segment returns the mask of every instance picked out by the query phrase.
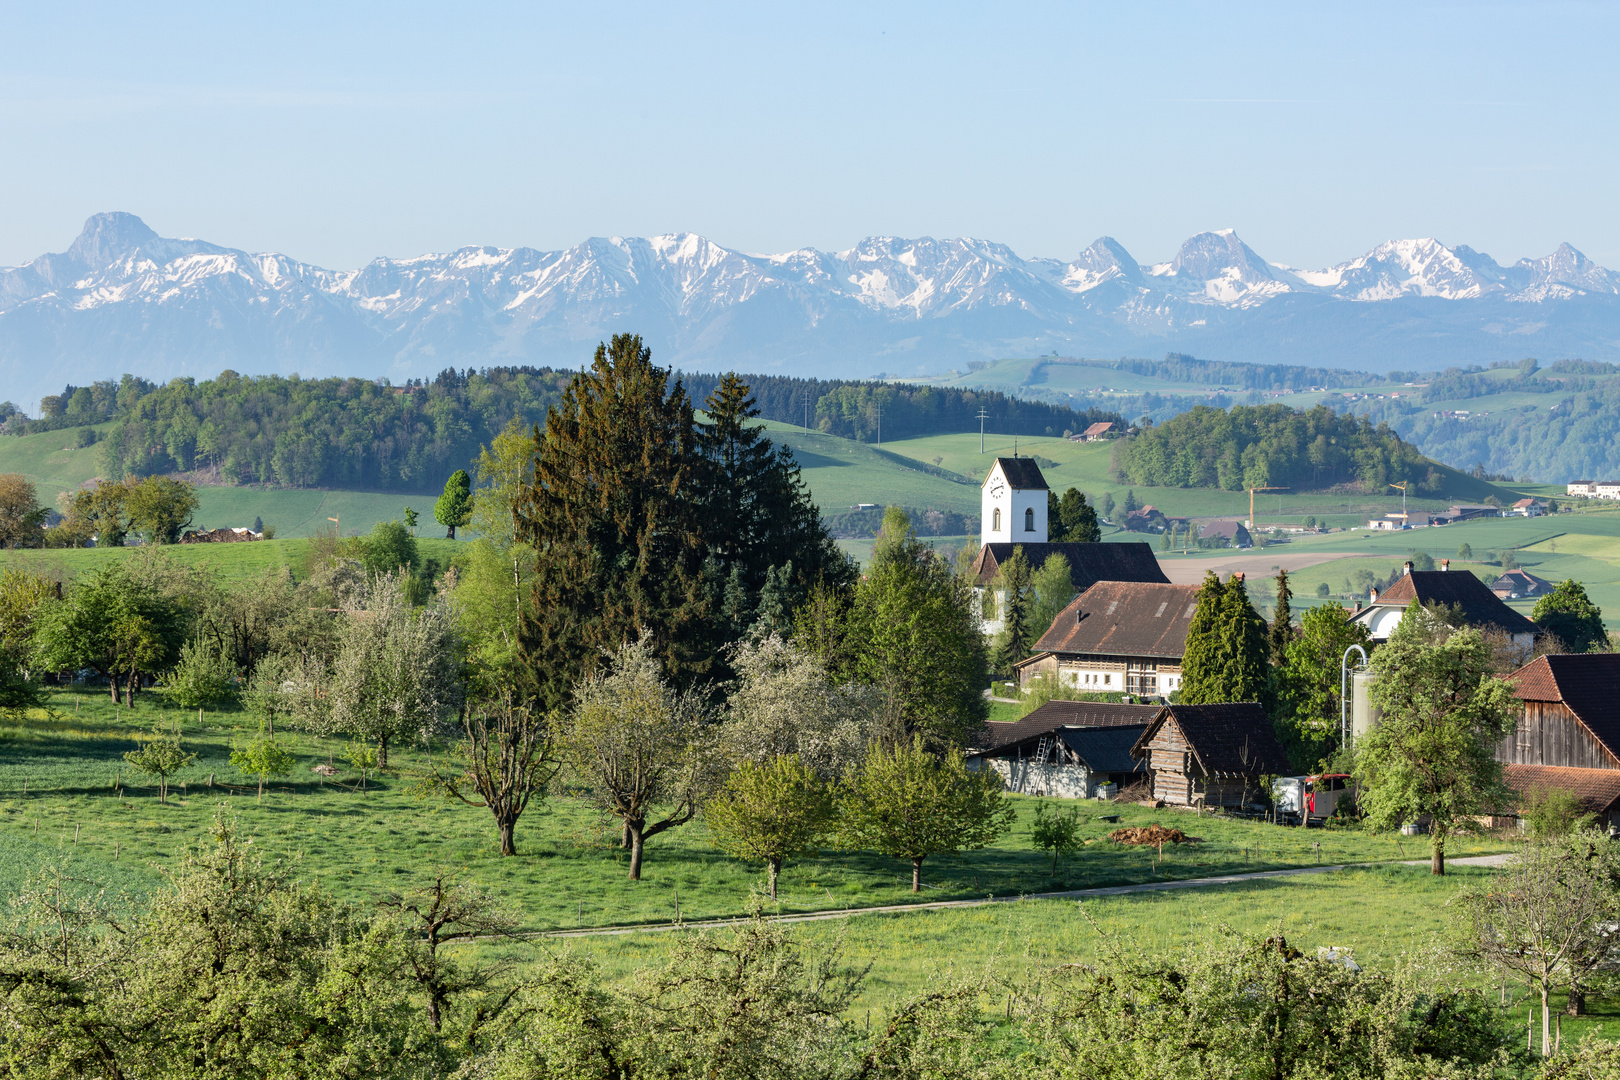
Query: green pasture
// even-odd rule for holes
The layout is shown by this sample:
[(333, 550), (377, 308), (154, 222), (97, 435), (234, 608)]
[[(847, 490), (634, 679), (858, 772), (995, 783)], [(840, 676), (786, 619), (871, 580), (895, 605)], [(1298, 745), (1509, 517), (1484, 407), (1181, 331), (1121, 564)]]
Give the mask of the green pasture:
[[(231, 581), (254, 577), (268, 568), (288, 567), (300, 576), (307, 572), (308, 539), (278, 539), (273, 540), (223, 544), (180, 544), (165, 549), (168, 557), (185, 566), (207, 566), (216, 569), (224, 579)], [(0, 550), (0, 567), (11, 566), (65, 581), (81, 573), (132, 557), (138, 548)], [(446, 567), (461, 550), (460, 542), (420, 536), (417, 541), (419, 553), (424, 560), (433, 558)], [(350, 532), (345, 520), (344, 533)]]
[[(1447, 900), (1461, 887), (1489, 879), (1491, 869), (1453, 866), (1442, 879), (1433, 877), (1426, 866), (1391, 865), (1178, 890), (1140, 893), (1083, 900), (1024, 899), (978, 907), (902, 913), (872, 913), (844, 920), (808, 922), (794, 927), (799, 937), (841, 950), (847, 963), (871, 970), (848, 1015), (885, 1010), (929, 986), (990, 976), (1014, 979), (1066, 964), (1097, 962), (1110, 942), (1145, 952), (1167, 951), (1229, 930), (1250, 934), (1279, 933), (1307, 954), (1324, 947), (1348, 948), (1362, 966), (1392, 965), (1409, 961), (1447, 963), (1442, 951), (1448, 940)], [(663, 962), (686, 930), (535, 941), (495, 950), (523, 964), (561, 953), (588, 960), (612, 981), (628, 982), (639, 968)], [(1620, 1035), (1620, 1010), (1613, 1001), (1590, 1001), (1591, 1017), (1565, 1021), (1567, 1039), (1593, 1031), (1609, 1037)], [(1521, 1026), (1526, 1002), (1523, 988), (1508, 987), (1509, 1008)]]
[[(214, 528), (251, 526), (256, 516), (275, 527), (278, 537), (309, 537), (323, 530), (340, 527), (344, 536), (367, 533), (379, 521), (402, 520), (405, 506), (413, 507), (420, 515), (419, 535), (443, 537), (445, 529), (433, 521), (433, 508), (439, 493), (382, 493), (334, 490), (269, 488), (249, 486), (201, 486), (197, 488), (200, 504), (193, 521), (200, 527)], [(328, 519), (339, 518), (337, 525)]]
[[(293, 777), (273, 783), (261, 802), (251, 781), (227, 764), (233, 742), (252, 736), (258, 725), (244, 713), (174, 712), (144, 694), (134, 713), (112, 706), (104, 689), (76, 688), (52, 694), (52, 716), (37, 715), (0, 725), (0, 891), (13, 891), (42, 855), (71, 857), (77, 875), (138, 891), (205, 837), (217, 807), (224, 805), (266, 860), (278, 861), (358, 902), (445, 869), (504, 894), (520, 909), (527, 929), (668, 922), (678, 906), (686, 919), (743, 913), (763, 880), (762, 868), (729, 860), (711, 845), (700, 820), (656, 836), (648, 844), (643, 882), (630, 883), (614, 824), (565, 796), (534, 805), (517, 828), (518, 857), (501, 858), (488, 812), (413, 791), (412, 777), (429, 764), (428, 749), (393, 750), (394, 771), (361, 792), (342, 758), (342, 742), (284, 733), (299, 760)], [(869, 853), (821, 852), (783, 869), (780, 911), (804, 911), (1035, 892), (1307, 865), (1423, 857), (1423, 842), (1347, 830), (1305, 830), (1135, 806), (1077, 803), (1089, 846), (1054, 874), (1045, 855), (1032, 849), (1029, 832), (1037, 799), (1018, 797), (1015, 829), (989, 849), (932, 858), (923, 866), (927, 888), (919, 898), (909, 891), (909, 864)], [(175, 779), (170, 805), (160, 805), (154, 788), (122, 762), (136, 732), (157, 722), (181, 722), (186, 745), (200, 757)], [(1205, 843), (1166, 851), (1116, 845), (1101, 838), (1115, 826), (1098, 818), (1116, 812), (1125, 826), (1162, 822), (1205, 838)], [(1488, 836), (1458, 845), (1454, 854), (1503, 850), (1502, 840)], [(332, 763), (341, 773), (332, 781), (310, 771), (319, 763)]]
[[(24, 436), (0, 438), (0, 473), (20, 473), (38, 487), (41, 502), (54, 507), (58, 493), (72, 490), (96, 475), (96, 446), (75, 448), (78, 429), (74, 428)], [(98, 431), (105, 432), (112, 424), (94, 425)]]

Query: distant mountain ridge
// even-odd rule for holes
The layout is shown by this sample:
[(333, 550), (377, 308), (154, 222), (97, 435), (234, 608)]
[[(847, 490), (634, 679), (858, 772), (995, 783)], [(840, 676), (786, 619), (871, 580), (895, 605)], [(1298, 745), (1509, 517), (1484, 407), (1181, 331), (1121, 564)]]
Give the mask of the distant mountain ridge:
[(333, 271), (275, 253), (251, 253), (198, 240), (162, 238), (131, 213), (93, 215), (67, 250), (0, 271), (0, 396), (27, 403), (46, 393), (131, 371), (151, 377), (210, 376), (221, 370), (407, 378), (455, 366), (520, 363), (578, 366), (602, 337), (625, 329), (643, 334), (660, 362), (695, 370), (735, 369), (819, 376), (932, 373), (976, 360), (1059, 350), (1071, 356), (1155, 355), (1175, 351), (1224, 360), (1412, 370), (1520, 357), (1620, 359), (1620, 277), (1564, 243), (1549, 256), (1502, 266), (1481, 252), (1428, 239), (1390, 241), (1353, 260), (1313, 272), (1268, 262), (1230, 230), (1199, 233), (1166, 262), (1143, 266), (1113, 238), (1101, 238), (1070, 261), (1021, 257), (1004, 245), (976, 239), (871, 237), (840, 253), (805, 249), (774, 255), (744, 254), (690, 233), (644, 238), (594, 238), (562, 251), (477, 246)]

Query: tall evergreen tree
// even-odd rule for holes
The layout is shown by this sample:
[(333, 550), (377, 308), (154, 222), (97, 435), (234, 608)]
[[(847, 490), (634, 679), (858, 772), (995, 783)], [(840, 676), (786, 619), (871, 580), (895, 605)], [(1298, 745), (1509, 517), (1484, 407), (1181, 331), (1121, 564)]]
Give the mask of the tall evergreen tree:
[(845, 590), (852, 586), (855, 571), (825, 527), (788, 446), (774, 446), (765, 435), (749, 385), (734, 373), (728, 373), (704, 402), (709, 421), (699, 428), (700, 469), (696, 477), (699, 523), (708, 550), (729, 590), (735, 582), (748, 596), (750, 609), (757, 607), (754, 599), (765, 586), (770, 567), (792, 565), (792, 584), (802, 593), (822, 578)]
[(1071, 486), (1060, 498), (1055, 492), (1048, 491), (1048, 504), (1049, 537), (1054, 542), (1074, 542), (1091, 543), (1100, 541), (1100, 529), (1096, 510), (1089, 504), (1085, 494)]
[(473, 511), (470, 476), (465, 469), (457, 469), (447, 481), (442, 494), (436, 502), (434, 513), (436, 521), (447, 528), (447, 539), (456, 539), (456, 529), (467, 524)]
[(523, 614), (519, 643), (536, 691), (547, 704), (558, 706), (602, 654), (650, 633), (652, 649), (670, 677), (683, 686), (709, 673), (715, 651), (711, 627), (719, 597), (703, 573), (704, 547), (695, 491), (699, 466), (692, 404), (681, 383), (655, 364), (638, 335), (620, 334), (597, 349), (591, 368), (575, 376), (558, 404), (549, 410), (532, 481), (516, 501), (518, 535), (536, 551), (530, 603)]
[(1213, 572), (1207, 572), (1190, 625), (1183, 662), (1183, 682), (1177, 698), (1183, 704), (1204, 704), (1268, 700), (1269, 643), (1266, 623), (1250, 604), (1241, 576), (1235, 574), (1224, 586)]
[(1003, 628), (997, 639), (995, 670), (1000, 676), (1011, 677), (1013, 665), (1028, 656), (1032, 639), (1030, 619), (1030, 568), (1022, 546), (1015, 546), (1012, 554), (999, 570), (997, 584), (992, 586), (1001, 592)]
[(1271, 650), (1270, 657), (1272, 665), (1281, 666), (1286, 662), (1287, 645), (1295, 636), (1292, 620), (1290, 600), (1292, 595), (1286, 569), (1280, 569), (1276, 579), (1276, 602), (1269, 633)]

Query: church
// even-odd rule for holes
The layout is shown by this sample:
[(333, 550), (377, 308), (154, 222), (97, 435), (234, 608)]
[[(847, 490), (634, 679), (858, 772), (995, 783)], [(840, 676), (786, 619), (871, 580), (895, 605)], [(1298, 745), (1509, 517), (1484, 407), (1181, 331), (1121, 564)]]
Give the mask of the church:
[[(1020, 546), (1032, 570), (1040, 568), (1053, 553), (1066, 557), (1075, 589), (1082, 592), (1100, 581), (1168, 584), (1150, 545), (1144, 542), (1104, 543), (1049, 542), (1048, 524), (1048, 485), (1037, 463), (1029, 457), (995, 457), (981, 489), (981, 550), (971, 566), (977, 587), (988, 589), (1002, 563)], [(997, 617), (984, 620), (983, 631), (992, 635), (1001, 629), (998, 604)], [(1048, 628), (1038, 626), (1037, 634)]]

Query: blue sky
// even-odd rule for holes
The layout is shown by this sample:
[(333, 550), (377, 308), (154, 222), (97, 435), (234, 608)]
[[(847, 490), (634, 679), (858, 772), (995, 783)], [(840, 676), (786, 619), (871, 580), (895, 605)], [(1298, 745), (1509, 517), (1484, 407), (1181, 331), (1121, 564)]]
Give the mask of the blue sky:
[(1232, 226), (1266, 258), (1312, 269), (1353, 257), (1386, 238), (1429, 235), (1484, 250), (1503, 262), (1545, 254), (1566, 239), (1605, 265), (1620, 267), (1615, 178), (1620, 169), (1613, 48), (1620, 39), (1620, 6), (1575, 4), (995, 4), (367, 5), (329, 3), (257, 5), (6, 5), (0, 18), (0, 265), (64, 248), (90, 212), (129, 209), (158, 230), (342, 267), (473, 243), (563, 248), (591, 235), (698, 231), (724, 245), (751, 251), (846, 247), (868, 234), (977, 236), (1006, 242), (1022, 255), (1068, 258), (1100, 234), (1114, 235), (1142, 262), (1164, 260), (1194, 231)]

